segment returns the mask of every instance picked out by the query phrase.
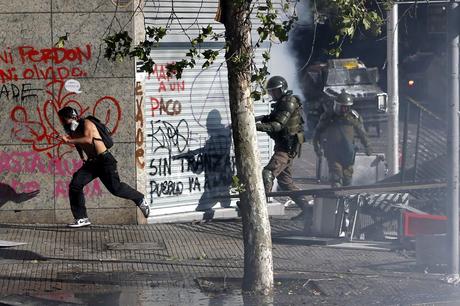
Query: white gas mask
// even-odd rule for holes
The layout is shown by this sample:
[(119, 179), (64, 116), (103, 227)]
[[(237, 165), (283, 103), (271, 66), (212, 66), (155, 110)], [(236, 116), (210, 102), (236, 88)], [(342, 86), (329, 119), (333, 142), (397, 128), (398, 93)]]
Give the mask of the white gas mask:
[(72, 132), (76, 131), (77, 127), (78, 129), (79, 123), (79, 122), (75, 120), (72, 120), (70, 124), (70, 127), (69, 127)]

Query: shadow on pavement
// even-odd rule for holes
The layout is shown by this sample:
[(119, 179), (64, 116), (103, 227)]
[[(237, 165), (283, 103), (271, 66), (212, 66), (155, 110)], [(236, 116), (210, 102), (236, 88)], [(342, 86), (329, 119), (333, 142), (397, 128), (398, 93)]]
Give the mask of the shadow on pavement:
[(37, 196), (40, 192), (40, 190), (36, 190), (29, 192), (17, 193), (11, 186), (4, 183), (0, 183), (0, 207), (1, 207), (8, 202), (11, 201), (15, 203), (21, 203), (29, 200)]
[(4, 249), (0, 249), (0, 259), (4, 259), (23, 260), (36, 260), (45, 261), (49, 258), (44, 257), (37, 253), (25, 250)]

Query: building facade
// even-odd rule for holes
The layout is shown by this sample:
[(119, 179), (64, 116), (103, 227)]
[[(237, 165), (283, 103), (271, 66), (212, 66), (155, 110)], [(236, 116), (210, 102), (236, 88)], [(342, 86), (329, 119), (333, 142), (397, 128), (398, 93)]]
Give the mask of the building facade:
[[(167, 77), (165, 64), (182, 59), (190, 46), (186, 35), (195, 36), (199, 27), (211, 24), (218, 30), (223, 30), (223, 26), (213, 20), (218, 1), (211, 1), (201, 8), (199, 1), (160, 1), (141, 3), (142, 13), (138, 10), (139, 3), (135, 1), (98, 0), (90, 1), (52, 0), (15, 2), (0, 0), (3, 27), (0, 66), (1, 88), (0, 95), (0, 223), (66, 223), (72, 220), (68, 197), (68, 185), (72, 175), (82, 164), (75, 149), (56, 140), (56, 135), (64, 133), (56, 113), (62, 106), (73, 106), (82, 116), (96, 115), (112, 130), (115, 144), (111, 150), (118, 161), (119, 174), (122, 180), (146, 194), (152, 209), (152, 215), (147, 222), (164, 222), (219, 217), (233, 217), (237, 215), (236, 204), (227, 198), (232, 176), (236, 174), (232, 143), (226, 66), (223, 60), (223, 41), (212, 42), (206, 46), (220, 52), (220, 60), (207, 69), (202, 70), (199, 62), (195, 69), (186, 70), (181, 79)], [(104, 58), (104, 39), (107, 34), (124, 29), (137, 41), (144, 40), (144, 26), (166, 26), (169, 21), (170, 34), (152, 52), (156, 65), (152, 74), (148, 75), (137, 70), (135, 60), (126, 58), (121, 62), (113, 63)], [(97, 178), (85, 188), (88, 214), (94, 224), (128, 224), (143, 222), (132, 202), (112, 196)], [(265, 135), (260, 134), (259, 140), (263, 164), (269, 159), (272, 144)], [(256, 114), (269, 113), (269, 104), (259, 102), (256, 107)], [(172, 6), (178, 19), (170, 21)], [(182, 31), (185, 24), (189, 30), (187, 35)], [(261, 49), (257, 56), (261, 58)]]

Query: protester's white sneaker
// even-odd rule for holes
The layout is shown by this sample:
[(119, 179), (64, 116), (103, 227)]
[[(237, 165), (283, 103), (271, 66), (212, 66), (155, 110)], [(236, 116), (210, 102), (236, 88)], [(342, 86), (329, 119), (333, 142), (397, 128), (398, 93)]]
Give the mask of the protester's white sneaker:
[(88, 218), (82, 218), (80, 219), (76, 219), (74, 223), (68, 224), (68, 227), (75, 228), (83, 227), (88, 226), (91, 224)]
[(147, 202), (146, 198), (144, 197), (143, 201), (138, 206), (141, 211), (146, 219), (148, 217), (150, 213), (150, 208), (148, 203)]
[(295, 207), (296, 205), (296, 204), (293, 200), (289, 199), (284, 203), (284, 207), (286, 208), (291, 207)]

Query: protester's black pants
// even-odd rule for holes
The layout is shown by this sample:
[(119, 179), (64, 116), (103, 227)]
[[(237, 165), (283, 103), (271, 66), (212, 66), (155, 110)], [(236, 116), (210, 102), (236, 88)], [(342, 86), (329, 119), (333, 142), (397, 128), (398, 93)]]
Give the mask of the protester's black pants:
[(105, 153), (98, 155), (95, 159), (85, 162), (81, 168), (75, 172), (69, 186), (69, 195), (71, 208), (74, 218), (77, 219), (86, 218), (87, 214), (85, 204), (85, 199), (83, 190), (86, 185), (96, 178), (99, 178), (104, 185), (113, 195), (134, 201), (138, 205), (143, 199), (144, 195), (131, 187), (125, 183), (121, 182), (119, 176), (117, 168), (117, 161), (110, 152), (106, 151)]

